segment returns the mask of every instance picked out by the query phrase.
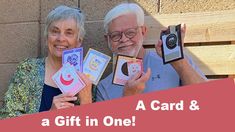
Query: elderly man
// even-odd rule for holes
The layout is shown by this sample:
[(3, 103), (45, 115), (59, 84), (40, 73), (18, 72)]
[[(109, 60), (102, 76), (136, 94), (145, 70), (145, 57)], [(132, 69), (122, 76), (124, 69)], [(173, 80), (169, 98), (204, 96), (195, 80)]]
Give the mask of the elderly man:
[[(97, 87), (97, 101), (108, 100), (125, 96), (154, 91), (177, 87), (182, 85), (186, 85), (191, 84), (204, 82), (206, 78), (202, 73), (195, 65), (189, 57), (184, 57), (184, 59), (178, 60), (165, 65), (163, 63), (162, 58), (161, 47), (162, 43), (160, 40), (155, 47), (156, 51), (146, 51), (143, 47), (143, 41), (145, 37), (147, 29), (144, 24), (144, 14), (143, 9), (136, 4), (132, 3), (124, 3), (115, 7), (107, 13), (104, 19), (104, 26), (106, 34), (105, 37), (108, 43), (109, 47), (114, 54), (118, 54), (136, 57), (143, 59), (143, 64), (145, 73), (139, 73), (134, 76), (123, 86), (112, 84), (113, 73), (99, 83)], [(183, 37), (186, 29), (183, 23), (181, 31)]]

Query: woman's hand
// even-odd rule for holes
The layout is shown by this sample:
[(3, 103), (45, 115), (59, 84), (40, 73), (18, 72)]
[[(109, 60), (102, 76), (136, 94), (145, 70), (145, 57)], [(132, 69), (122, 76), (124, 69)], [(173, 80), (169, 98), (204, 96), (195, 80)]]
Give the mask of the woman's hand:
[(92, 83), (86, 75), (80, 72), (78, 72), (79, 77), (83, 80), (86, 85), (85, 88), (84, 88), (78, 93), (78, 97), (80, 100), (80, 104), (85, 104), (92, 103)]
[(77, 99), (77, 97), (75, 97), (70, 93), (64, 93), (66, 94), (61, 94), (57, 96), (54, 96), (53, 98), (52, 105), (50, 110), (61, 109), (67, 108), (74, 107), (74, 104), (69, 102), (70, 101), (76, 101)]

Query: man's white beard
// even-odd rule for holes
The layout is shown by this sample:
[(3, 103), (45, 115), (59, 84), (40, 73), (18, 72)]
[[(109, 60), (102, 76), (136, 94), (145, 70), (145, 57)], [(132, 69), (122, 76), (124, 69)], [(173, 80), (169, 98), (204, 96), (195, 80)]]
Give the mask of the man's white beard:
[[(122, 51), (121, 55), (124, 55), (133, 57), (137, 57), (138, 53), (139, 53), (143, 43), (143, 38), (142, 38), (137, 45), (139, 46), (137, 50), (137, 51), (134, 49), (130, 51), (123, 53)], [(115, 55), (120, 54), (120, 52), (119, 54), (117, 50), (116, 52), (112, 50), (112, 47), (110, 42), (108, 39), (108, 45), (111, 51), (113, 51), (114, 56)]]
[(139, 46), (137, 50), (139, 52), (135, 52), (135, 50), (132, 50), (133, 52), (131, 56), (133, 57), (137, 57), (143, 44), (143, 38), (141, 38), (141, 39), (137, 45)]

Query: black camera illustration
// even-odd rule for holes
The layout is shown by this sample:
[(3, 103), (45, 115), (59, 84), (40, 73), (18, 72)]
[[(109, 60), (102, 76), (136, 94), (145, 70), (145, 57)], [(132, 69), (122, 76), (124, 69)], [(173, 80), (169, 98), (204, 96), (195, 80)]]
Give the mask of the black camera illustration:
[(172, 49), (174, 49), (177, 45), (177, 36), (174, 34), (169, 34), (169, 36), (167, 36), (166, 40), (166, 44), (167, 48), (171, 50)]
[(161, 33), (161, 38), (163, 45), (162, 43), (163, 62), (164, 64), (181, 59), (184, 57), (183, 54), (182, 42), (181, 37), (181, 26), (179, 25), (175, 26), (169, 26), (169, 28)]

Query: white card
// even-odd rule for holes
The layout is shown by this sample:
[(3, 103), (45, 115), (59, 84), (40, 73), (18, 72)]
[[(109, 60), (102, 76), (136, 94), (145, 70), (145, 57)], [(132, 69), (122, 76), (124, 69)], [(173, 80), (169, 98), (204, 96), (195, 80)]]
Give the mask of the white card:
[(84, 88), (86, 85), (79, 76), (74, 66), (73, 67), (70, 63), (66, 63), (61, 69), (54, 74), (52, 78), (53, 80), (62, 92), (63, 93), (72, 93), (73, 95), (77, 94), (80, 90)]
[[(129, 80), (131, 76), (135, 75), (135, 74), (140, 71), (139, 70), (143, 71), (142, 61), (141, 59), (137, 59), (132, 57), (120, 55), (118, 55), (117, 58), (116, 66), (115, 67), (113, 80), (113, 84), (121, 85), (125, 85), (128, 80)], [(127, 69), (130, 68), (132, 69)], [(137, 68), (139, 69), (134, 69)]]
[(68, 50), (63, 51), (62, 60), (62, 65), (66, 64), (68, 62), (75, 67), (78, 71), (82, 72), (83, 68), (82, 65), (83, 67), (83, 49), (82, 47), (80, 48), (76, 48)]
[(104, 54), (95, 50), (90, 48), (84, 60), (83, 71), (84, 74), (91, 80), (93, 84), (97, 85), (101, 77), (109, 62), (111, 58), (111, 57)]
[(128, 75), (131, 77), (135, 75), (140, 72), (143, 72), (143, 65), (142, 60), (138, 59), (134, 59), (134, 60), (127, 62), (128, 68)]

